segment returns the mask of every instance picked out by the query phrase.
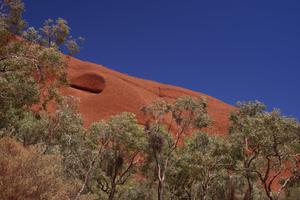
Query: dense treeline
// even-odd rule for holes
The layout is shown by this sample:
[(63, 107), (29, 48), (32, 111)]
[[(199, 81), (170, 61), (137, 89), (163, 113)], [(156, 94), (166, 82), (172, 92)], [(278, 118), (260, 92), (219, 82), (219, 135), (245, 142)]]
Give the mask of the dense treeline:
[[(267, 111), (265, 105), (259, 102), (238, 103), (237, 110), (230, 115), (231, 127), (227, 136), (215, 136), (206, 134), (202, 129), (210, 126), (214, 123), (208, 116), (206, 100), (189, 97), (182, 97), (173, 102), (157, 101), (141, 109), (147, 120), (146, 125), (139, 125), (133, 113), (123, 113), (114, 117), (107, 121), (100, 121), (87, 128), (83, 126), (82, 117), (76, 112), (76, 98), (59, 96), (58, 88), (68, 83), (66, 77), (66, 57), (60, 53), (66, 46), (72, 56), (80, 50), (79, 44), (83, 40), (70, 38), (70, 29), (65, 19), (46, 20), (42, 28), (37, 30), (32, 27), (26, 29), (26, 23), (23, 19), (24, 5), (21, 0), (0, 0), (0, 137), (0, 199), (27, 200), (37, 199), (50, 200), (70, 199), (74, 200), (123, 199), (149, 200), (154, 199), (223, 200), (293, 200), (300, 199), (300, 174), (299, 170), (300, 136), (300, 124), (294, 119), (283, 116), (278, 110)], [(47, 109), (50, 102), (55, 103), (57, 108), (55, 112), (49, 113)]]

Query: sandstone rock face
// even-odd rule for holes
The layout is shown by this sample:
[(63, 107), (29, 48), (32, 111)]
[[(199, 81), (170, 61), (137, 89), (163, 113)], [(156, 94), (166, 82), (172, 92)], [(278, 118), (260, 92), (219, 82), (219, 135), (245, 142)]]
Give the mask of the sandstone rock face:
[(140, 108), (158, 99), (163, 99), (167, 101), (173, 101), (177, 98), (182, 96), (205, 97), (208, 103), (208, 111), (214, 122), (212, 126), (207, 129), (208, 132), (212, 134), (223, 135), (227, 133), (229, 125), (228, 116), (235, 108), (221, 101), (210, 96), (182, 88), (141, 79), (129, 76), (109, 69), (103, 66), (87, 62), (84, 62), (74, 58), (70, 58), (68, 62), (68, 78), (70, 82), (70, 87), (62, 88), (62, 93), (65, 95), (70, 95), (78, 98), (79, 102), (79, 111), (82, 115), (86, 126), (87, 126), (96, 121), (103, 119), (108, 119), (110, 116), (118, 114), (122, 112), (131, 112), (136, 114), (139, 121), (142, 125), (144, 122), (144, 118), (140, 110)]
[(70, 86), (73, 88), (84, 91), (92, 93), (99, 94), (104, 90), (105, 86), (105, 80), (103, 77), (96, 73), (85, 73), (80, 76), (75, 78), (70, 81)]

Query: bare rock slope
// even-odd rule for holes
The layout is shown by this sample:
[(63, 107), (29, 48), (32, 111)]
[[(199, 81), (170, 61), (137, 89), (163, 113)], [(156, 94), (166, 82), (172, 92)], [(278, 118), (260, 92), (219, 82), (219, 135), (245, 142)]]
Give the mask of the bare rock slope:
[(86, 126), (101, 119), (108, 119), (110, 116), (118, 114), (125, 111), (135, 113), (140, 123), (144, 123), (143, 115), (140, 111), (141, 107), (146, 105), (158, 99), (163, 99), (167, 101), (172, 101), (181, 96), (206, 97), (208, 104), (208, 112), (213, 120), (213, 124), (207, 131), (213, 134), (223, 135), (227, 133), (229, 125), (228, 117), (230, 112), (235, 108), (217, 99), (207, 95), (182, 88), (137, 78), (126, 75), (109, 69), (103, 66), (88, 62), (84, 62), (74, 58), (70, 58), (68, 65), (68, 77), (70, 81), (70, 87), (63, 88), (62, 92), (65, 95), (71, 95), (77, 97), (79, 100), (79, 111), (82, 115)]

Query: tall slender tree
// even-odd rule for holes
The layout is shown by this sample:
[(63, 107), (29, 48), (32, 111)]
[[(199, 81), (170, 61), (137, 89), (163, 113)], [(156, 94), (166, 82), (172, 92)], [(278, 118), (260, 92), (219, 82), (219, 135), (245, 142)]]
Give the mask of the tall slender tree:
[(167, 173), (173, 163), (172, 161), (176, 150), (183, 141), (183, 137), (187, 135), (191, 128), (195, 128), (200, 129), (208, 126), (210, 121), (207, 112), (207, 106), (204, 99), (195, 99), (191, 97), (183, 97), (171, 104), (164, 101), (159, 101), (143, 108), (142, 110), (149, 119), (146, 126), (146, 131), (148, 135), (148, 143), (149, 147), (148, 152), (148, 156), (149, 162), (155, 163), (153, 167), (157, 183), (157, 199), (160, 200), (164, 199), (165, 184), (167, 177)]

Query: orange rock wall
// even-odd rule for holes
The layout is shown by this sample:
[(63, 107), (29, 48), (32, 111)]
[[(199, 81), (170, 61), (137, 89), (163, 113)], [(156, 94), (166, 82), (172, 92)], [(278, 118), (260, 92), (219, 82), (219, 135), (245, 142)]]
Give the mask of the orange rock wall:
[(172, 101), (181, 96), (206, 97), (208, 104), (208, 112), (214, 122), (212, 126), (207, 131), (212, 134), (223, 135), (227, 133), (229, 125), (228, 117), (230, 113), (235, 108), (221, 101), (210, 96), (182, 88), (137, 78), (126, 75), (109, 69), (103, 66), (88, 62), (84, 62), (74, 58), (70, 58), (68, 62), (68, 77), (71, 86), (62, 89), (62, 93), (65, 95), (71, 95), (78, 98), (79, 102), (79, 111), (82, 115), (86, 126), (101, 119), (108, 119), (110, 116), (118, 114), (125, 111), (135, 113), (140, 123), (144, 124), (144, 117), (140, 111), (141, 107), (146, 105), (158, 99), (163, 99), (167, 101)]

